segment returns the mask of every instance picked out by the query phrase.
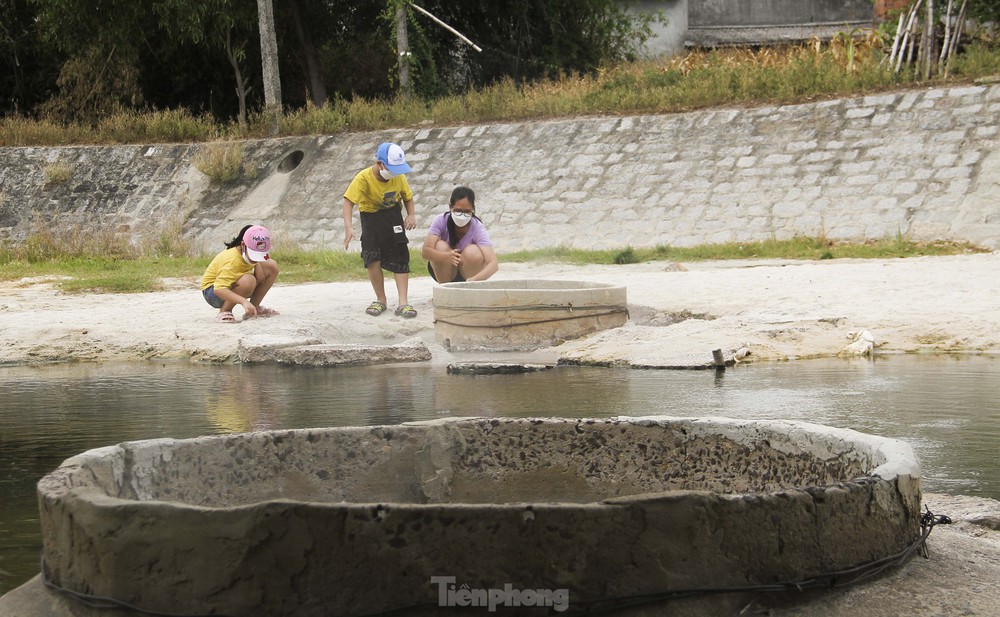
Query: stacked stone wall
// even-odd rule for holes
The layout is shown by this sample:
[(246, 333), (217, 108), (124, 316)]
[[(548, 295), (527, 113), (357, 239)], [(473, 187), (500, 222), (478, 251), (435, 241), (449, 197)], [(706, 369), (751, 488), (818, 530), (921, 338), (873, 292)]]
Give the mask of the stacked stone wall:
[(404, 147), (414, 171), (408, 176), (415, 193), (418, 228), (410, 233), (411, 242), (420, 243), (433, 216), (445, 210), (453, 187), (466, 184), (477, 192), (477, 208), (500, 252), (558, 246), (593, 249), (753, 241), (804, 236), (853, 241), (900, 237), (917, 241), (954, 240), (1000, 249), (1000, 85), (973, 85), (939, 89), (924, 89), (796, 105), (745, 109), (725, 108), (678, 114), (594, 117), (467, 126), (425, 127), (244, 142), (246, 172), (236, 182), (214, 185), (192, 162), (203, 145), (161, 144), (115, 146), (0, 148), (0, 238), (22, 241), (39, 223), (81, 230), (112, 229), (137, 237), (176, 228), (205, 251), (216, 250), (245, 223), (260, 222), (272, 228), (279, 248), (284, 237), (303, 247), (343, 247), (342, 193), (355, 173), (372, 161), (379, 141), (396, 141)]

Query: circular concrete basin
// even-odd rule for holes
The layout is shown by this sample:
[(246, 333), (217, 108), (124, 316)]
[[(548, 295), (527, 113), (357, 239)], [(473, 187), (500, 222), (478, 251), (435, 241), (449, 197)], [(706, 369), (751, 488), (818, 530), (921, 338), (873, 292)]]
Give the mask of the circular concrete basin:
[(497, 280), (493, 281), (454, 283), (435, 286), (433, 291), (435, 339), (447, 348), (455, 350), (531, 350), (553, 345), (599, 331), (624, 325), (628, 318), (626, 287), (591, 282), (552, 280)]
[[(455, 419), (390, 426), (297, 430), (132, 442), (90, 451), (69, 459), (39, 482), (45, 577), (55, 586), (129, 603), (146, 611), (182, 614), (350, 616), (402, 610), (410, 615), (460, 601), (461, 588), (531, 590), (534, 598), (584, 608), (607, 600), (682, 590), (799, 581), (899, 552), (919, 535), (920, 471), (912, 450), (902, 442), (806, 423), (653, 417), (600, 420), (542, 419)], [(695, 605), (716, 612), (719, 605)], [(694, 601), (719, 602), (719, 596)]]

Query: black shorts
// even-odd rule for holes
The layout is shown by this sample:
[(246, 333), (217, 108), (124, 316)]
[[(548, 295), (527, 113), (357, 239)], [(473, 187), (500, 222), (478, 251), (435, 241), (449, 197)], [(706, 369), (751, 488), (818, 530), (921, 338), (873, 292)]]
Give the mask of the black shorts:
[[(460, 269), (456, 268), (456, 271), (454, 277), (451, 282), (464, 282), (467, 280), (461, 275)], [(439, 282), (433, 270), (431, 262), (428, 262), (427, 265), (428, 271), (430, 275), (434, 281)]]
[(394, 273), (410, 273), (408, 242), (403, 224), (402, 205), (397, 206), (372, 213), (360, 212), (360, 219), (362, 231), (361, 240), (362, 247), (361, 254), (366, 268), (377, 262), (381, 262), (381, 268)]

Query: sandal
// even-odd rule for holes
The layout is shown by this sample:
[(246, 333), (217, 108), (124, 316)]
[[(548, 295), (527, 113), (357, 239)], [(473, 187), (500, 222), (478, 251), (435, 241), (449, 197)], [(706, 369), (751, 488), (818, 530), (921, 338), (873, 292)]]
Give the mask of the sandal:
[(221, 311), (216, 315), (216, 320), (222, 323), (236, 323), (233, 313), (230, 311)]
[(388, 308), (385, 303), (378, 301), (373, 301), (366, 310), (366, 314), (373, 316), (378, 316)]
[(395, 311), (395, 315), (404, 317), (405, 318), (412, 318), (417, 316), (417, 312), (411, 305), (407, 304), (398, 307)]

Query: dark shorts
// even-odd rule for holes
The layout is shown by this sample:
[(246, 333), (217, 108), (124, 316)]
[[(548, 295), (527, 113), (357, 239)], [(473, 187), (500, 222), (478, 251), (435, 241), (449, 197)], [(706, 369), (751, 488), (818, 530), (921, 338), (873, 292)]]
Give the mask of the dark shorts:
[(360, 217), (362, 231), (361, 240), (362, 249), (361, 254), (366, 268), (377, 262), (381, 262), (381, 268), (394, 273), (410, 273), (408, 242), (403, 225), (402, 206), (398, 205), (395, 207), (381, 210), (373, 213), (361, 212)]
[(217, 296), (214, 291), (214, 284), (202, 290), (203, 296), (207, 303), (214, 308), (218, 309), (222, 307), (224, 303), (223, 299)]
[[(456, 269), (454, 277), (451, 282), (465, 282), (466, 280), (462, 275), (459, 269)], [(428, 262), (427, 265), (428, 271), (430, 275), (434, 281), (439, 282), (433, 270), (431, 262)]]

